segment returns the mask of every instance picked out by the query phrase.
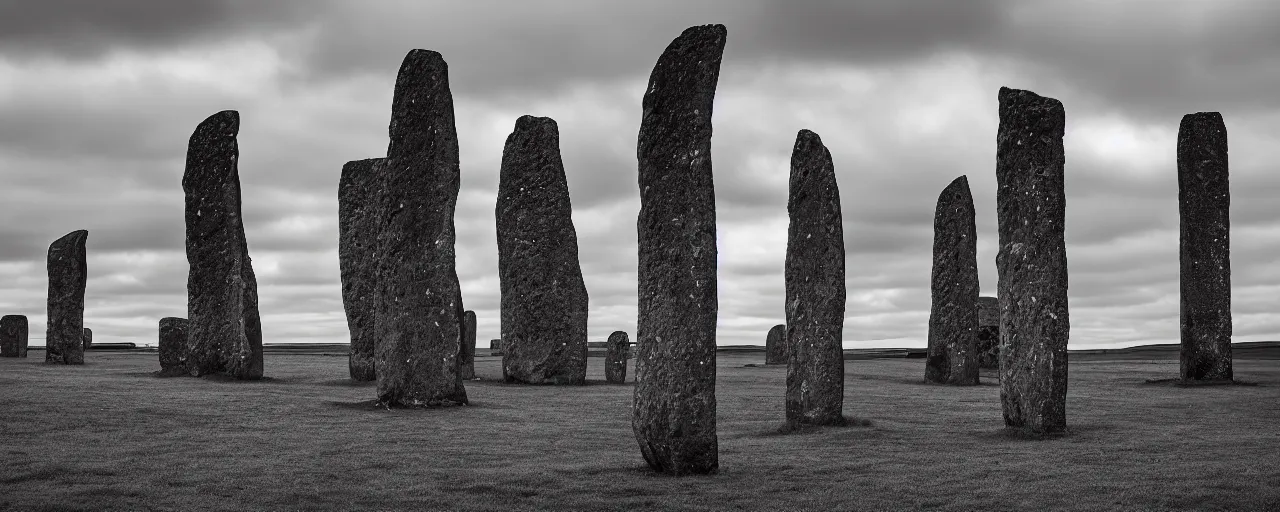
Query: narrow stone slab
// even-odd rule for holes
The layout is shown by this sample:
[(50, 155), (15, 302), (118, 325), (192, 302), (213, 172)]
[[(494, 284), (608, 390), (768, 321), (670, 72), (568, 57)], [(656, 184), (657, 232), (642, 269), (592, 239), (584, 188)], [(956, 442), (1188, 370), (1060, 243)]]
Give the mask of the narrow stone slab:
[(461, 378), (464, 380), (470, 380), (475, 379), (475, 369), (474, 362), (476, 347), (476, 329), (477, 321), (475, 312), (470, 310), (464, 311), (463, 324), (464, 333), (460, 350), (460, 366)]
[(84, 300), (87, 277), (86, 252), (85, 246), (88, 231), (78, 230), (63, 236), (50, 245), (47, 260), (48, 281), (46, 347), (46, 363), (79, 365), (84, 363), (83, 322)]
[(998, 299), (995, 297), (983, 296), (978, 298), (978, 323), (977, 340), (979, 356), (978, 355), (980, 369), (999, 369), (999, 320), (1000, 316)]
[(632, 427), (644, 458), (653, 470), (676, 475), (714, 473), (718, 468), (715, 389), (717, 297), (717, 254), (715, 204), (711, 156), (712, 108), (727, 32), (723, 24), (691, 27), (670, 43), (653, 68), (643, 100), (643, 116), (638, 138), (639, 186), (642, 205), (638, 217), (638, 305), (636, 375)]
[(977, 385), (979, 381), (979, 354), (977, 343), (979, 281), (977, 268), (975, 211), (967, 177), (961, 176), (951, 182), (940, 194), (935, 211), (933, 257), (931, 292), (932, 302), (929, 323), (927, 356), (925, 378), (927, 382), (954, 385)]
[(504, 146), (496, 209), (499, 273), (501, 288), (501, 334), (503, 341), (503, 373), (505, 381), (534, 384), (584, 384), (587, 360), (587, 328), (588, 298), (579, 263), (576, 232), (573, 225), (571, 204), (559, 148), (558, 126), (553, 119), (543, 117), (523, 116), (518, 119)]
[(455, 263), (455, 235), (454, 214), (460, 182), (458, 148), (452, 97), (449, 86), (447, 64), (438, 52), (413, 49), (406, 55), (398, 72), (393, 98), (389, 145), (377, 207), (381, 228), (378, 235), (377, 298), (375, 364), (378, 399), (383, 405), (404, 407), (466, 404), (468, 399), (461, 378), (459, 359), (463, 309)]
[(786, 341), (786, 324), (779, 324), (772, 327), (768, 332), (766, 338), (766, 365), (784, 365), (788, 363), (788, 353)]
[(4, 315), (0, 320), (0, 357), (27, 357), (28, 349), (28, 321), (25, 315)]
[(606, 381), (610, 383), (624, 383), (626, 377), (629, 348), (629, 341), (628, 334), (624, 331), (614, 331), (607, 339), (607, 349), (605, 361), (605, 373)]
[(83, 328), (83, 334), (82, 338), (83, 346), (83, 350), (87, 352), (90, 348), (92, 344), (93, 337), (93, 333), (92, 329), (88, 328)]
[(343, 166), (339, 182), (338, 200), (339, 208), (339, 257), (343, 303), (350, 336), (349, 375), (354, 381), (376, 381), (375, 362), (375, 340), (374, 321), (377, 309), (377, 290), (376, 281), (377, 257), (376, 248), (379, 226), (375, 203), (380, 187), (379, 174), (385, 159), (375, 158), (348, 162)]
[(502, 356), (502, 339), (491, 339), (490, 344), (490, 356)]
[(158, 344), (159, 360), (161, 367), (160, 376), (175, 376), (187, 373), (186, 366), (188, 319), (176, 317), (164, 317), (159, 322), (159, 335)]
[(1184, 115), (1181, 121), (1177, 143), (1180, 227), (1180, 331), (1181, 337), (1180, 378), (1191, 381), (1233, 380), (1231, 341), (1232, 335), (1230, 241), (1230, 199), (1228, 161), (1228, 136), (1222, 116), (1215, 111)]
[(846, 297), (845, 270), (845, 252), (840, 197), (830, 153), (816, 132), (800, 129), (795, 142), (791, 159), (788, 206), (789, 222), (785, 266), (787, 347), (789, 351), (785, 406), (787, 425), (843, 425), (844, 365), (842, 338)]
[(999, 250), (997, 257), (1000, 343), (1001, 402), (1006, 425), (1039, 434), (1057, 434), (1066, 431), (1067, 349), (1069, 326), (1067, 294), (1068, 278), (1064, 237), (1065, 215), (1063, 136), (1066, 116), (1061, 102), (1029, 92), (1002, 87), (999, 92), (999, 120), (997, 159)]

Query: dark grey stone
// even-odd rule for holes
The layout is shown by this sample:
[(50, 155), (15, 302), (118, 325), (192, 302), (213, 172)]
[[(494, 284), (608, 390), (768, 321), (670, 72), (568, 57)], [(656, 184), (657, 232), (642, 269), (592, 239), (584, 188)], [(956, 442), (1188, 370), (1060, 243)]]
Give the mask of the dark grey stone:
[(470, 310), (464, 311), (463, 324), (464, 333), (460, 350), (460, 366), (461, 378), (465, 380), (470, 380), (475, 379), (475, 370), (474, 361), (476, 349), (476, 328), (477, 321), (475, 312)]
[(92, 329), (88, 328), (83, 328), (83, 336), (82, 340), (83, 344), (83, 350), (87, 352), (90, 348), (92, 344), (93, 337), (93, 333)]
[(977, 307), (978, 321), (977, 340), (979, 356), (979, 365), (981, 369), (999, 369), (999, 303), (996, 297), (983, 296), (979, 297)]
[(935, 211), (931, 294), (932, 302), (929, 323), (927, 356), (925, 378), (927, 382), (955, 385), (977, 385), (979, 381), (979, 351), (977, 345), (979, 279), (978, 281), (975, 212), (972, 197), (966, 177), (962, 175), (951, 182), (940, 194)]
[(339, 254), (343, 303), (350, 335), (349, 376), (356, 381), (376, 381), (374, 319), (377, 309), (377, 289), (376, 280), (377, 260), (376, 247), (379, 224), (375, 207), (377, 193), (380, 189), (379, 176), (384, 160), (379, 158), (347, 162), (342, 168), (338, 193), (339, 215)]
[(502, 356), (502, 339), (491, 339), (490, 344), (490, 356)]
[(766, 365), (776, 365), (780, 364), (784, 365), (788, 363), (788, 353), (786, 339), (786, 324), (779, 324), (772, 327), (768, 332), (766, 338)]
[(6, 315), (0, 318), (0, 357), (27, 357), (28, 351), (28, 319), (23, 315)]
[(1222, 116), (1215, 111), (1184, 115), (1181, 121), (1177, 143), (1180, 227), (1180, 331), (1181, 337), (1180, 378), (1192, 381), (1233, 381), (1231, 340), (1232, 336), (1230, 244), (1230, 200), (1228, 158), (1228, 136)]
[(186, 364), (188, 343), (187, 338), (189, 324), (187, 319), (176, 317), (164, 317), (159, 322), (159, 341), (158, 349), (161, 368), (159, 375), (164, 376), (175, 376), (187, 373)]
[(607, 348), (605, 363), (605, 373), (606, 381), (612, 383), (621, 383), (625, 382), (629, 349), (629, 341), (628, 334), (623, 331), (615, 331), (609, 336), (606, 344)]
[(47, 261), (48, 281), (46, 347), (46, 363), (79, 365), (84, 363), (83, 322), (84, 298), (87, 278), (86, 251), (85, 245), (88, 233), (84, 230), (76, 230), (53, 242), (49, 248)]

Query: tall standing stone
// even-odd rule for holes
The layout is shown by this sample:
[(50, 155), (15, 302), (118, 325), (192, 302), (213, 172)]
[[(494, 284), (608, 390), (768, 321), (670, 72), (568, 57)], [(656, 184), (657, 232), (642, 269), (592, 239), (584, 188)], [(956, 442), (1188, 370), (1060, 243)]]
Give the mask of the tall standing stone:
[(90, 348), (92, 344), (93, 338), (93, 333), (92, 329), (88, 328), (83, 328), (83, 337), (82, 335), (83, 350), (87, 352)]
[(716, 432), (716, 325), (718, 312), (716, 218), (711, 154), (712, 108), (727, 32), (723, 25), (705, 25), (688, 28), (668, 45), (653, 69), (643, 99), (642, 122), (638, 137), (639, 187), (642, 205), (638, 217), (638, 305), (636, 375), (632, 427), (645, 461), (655, 470), (675, 475), (712, 473), (718, 470), (718, 440)]
[(342, 168), (338, 191), (339, 214), (339, 255), (343, 303), (350, 335), (349, 376), (356, 381), (376, 381), (374, 319), (377, 308), (376, 276), (377, 264), (376, 246), (379, 223), (375, 208), (376, 196), (380, 189), (378, 180), (384, 160), (379, 158), (347, 162)]
[(977, 268), (975, 211), (967, 177), (961, 176), (951, 182), (940, 194), (935, 210), (932, 279), (931, 290), (932, 304), (929, 322), (927, 358), (925, 374), (926, 382), (956, 385), (977, 385), (979, 381), (979, 367), (977, 342), (979, 281)]
[(161, 367), (160, 376), (174, 376), (186, 374), (188, 319), (176, 317), (164, 317), (159, 322), (158, 356)]
[(1180, 227), (1180, 331), (1181, 335), (1180, 376), (1185, 381), (1233, 381), (1231, 340), (1232, 334), (1230, 243), (1230, 198), (1228, 164), (1228, 136), (1222, 116), (1215, 111), (1184, 115), (1181, 121), (1177, 143)]
[(0, 318), (0, 357), (27, 357), (28, 349), (28, 322), (25, 315), (6, 315)]
[(768, 332), (766, 338), (766, 365), (788, 364), (788, 353), (786, 339), (786, 324), (779, 324), (772, 327)]
[(1006, 425), (1035, 433), (1052, 434), (1065, 432), (1068, 367), (1067, 350), (1069, 327), (1067, 294), (1068, 278), (1064, 236), (1065, 214), (1063, 137), (1066, 117), (1061, 102), (1026, 91), (1001, 87), (999, 94), (999, 123), (997, 147), (999, 250), (997, 257), (998, 280), (1001, 392), (1002, 409)]
[(579, 263), (576, 232), (572, 220), (572, 209), (559, 148), (558, 126), (553, 119), (543, 117), (523, 116), (518, 119), (504, 146), (496, 209), (499, 274), (501, 286), (501, 336), (503, 340), (503, 373), (505, 381), (535, 384), (584, 384), (587, 360), (587, 326), (588, 298)]
[(464, 311), (463, 324), (464, 333), (462, 340), (460, 351), (460, 366), (461, 378), (464, 380), (470, 380), (475, 379), (475, 367), (474, 362), (476, 347), (476, 330), (477, 321), (475, 312), (470, 310)]
[(186, 203), (186, 254), (190, 267), (188, 279), (188, 370), (195, 376), (223, 372), (240, 380), (258, 380), (263, 374), (261, 325), (257, 307), (257, 284), (248, 253), (242, 218), (237, 139), (240, 118), (236, 111), (226, 110), (210, 116), (197, 126), (189, 141), (185, 171), (182, 182)]
[(785, 306), (788, 355), (788, 369), (785, 402), (786, 420), (789, 425), (843, 425), (844, 363), (842, 339), (846, 297), (845, 270), (845, 252), (840, 197), (830, 153), (816, 132), (800, 130), (795, 141), (791, 161), (788, 206), (789, 221), (785, 271), (786, 301)]
[(999, 369), (999, 321), (1000, 315), (999, 302), (996, 297), (983, 296), (978, 298), (977, 310), (978, 320), (977, 341), (979, 366), (983, 369)]
[(624, 331), (614, 331), (607, 339), (607, 348), (605, 360), (605, 373), (606, 381), (610, 383), (624, 383), (626, 377), (629, 346), (628, 334)]
[(377, 311), (375, 319), (375, 369), (379, 402), (389, 406), (430, 406), (468, 403), (459, 364), (463, 309), (455, 262), (455, 235), (454, 214), (460, 182), (458, 147), (452, 98), (449, 86), (447, 65), (438, 52), (414, 49), (405, 56), (396, 79), (389, 132), (390, 140), (377, 207), (381, 227), (377, 239)]
[(84, 363), (83, 322), (84, 300), (87, 279), (86, 250), (87, 230), (76, 230), (53, 242), (49, 248), (47, 262), (48, 280), (46, 350), (46, 363), (79, 365)]

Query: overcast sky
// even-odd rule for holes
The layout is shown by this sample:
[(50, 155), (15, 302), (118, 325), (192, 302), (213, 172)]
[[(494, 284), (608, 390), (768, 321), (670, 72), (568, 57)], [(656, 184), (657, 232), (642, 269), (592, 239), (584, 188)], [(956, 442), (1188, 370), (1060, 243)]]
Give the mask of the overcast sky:
[(324, 2), (320, 1), (2, 0), (0, 4), (0, 303), (0, 313), (28, 315), (34, 345), (44, 344), (47, 245), (73, 229), (90, 230), (85, 322), (99, 342), (156, 343), (159, 318), (186, 315), (182, 174), (188, 136), (203, 118), (225, 108), (241, 112), (240, 169), (248, 245), (258, 279), (265, 342), (347, 342), (337, 257), (337, 182), (344, 161), (385, 156), (392, 90), (400, 61), (411, 48), (439, 50), (449, 64), (461, 151), (462, 182), (456, 219), (458, 266), (466, 308), (477, 311), (480, 346), (500, 334), (494, 207), (503, 141), (524, 113), (557, 120), (590, 304), (589, 339), (602, 341), (613, 329), (634, 333), (636, 307), (637, 134), (646, 79), (662, 49), (687, 26), (722, 22), (729, 32), (715, 104), (713, 151), (719, 226), (719, 344), (763, 344), (768, 327), (783, 321), (786, 204), (790, 152), (798, 129), (817, 131), (832, 153), (843, 202), (848, 292), (845, 347), (926, 345), (933, 215), (937, 195), (954, 177), (967, 174), (976, 202), (982, 294), (995, 295), (996, 281), (995, 159), (998, 87), (1024, 88), (1058, 99), (1066, 105), (1066, 231), (1072, 349), (1178, 341), (1177, 132), (1183, 113), (1222, 111), (1230, 139), (1234, 341), (1280, 340), (1280, 203), (1280, 3), (1267, 1), (743, 1)]

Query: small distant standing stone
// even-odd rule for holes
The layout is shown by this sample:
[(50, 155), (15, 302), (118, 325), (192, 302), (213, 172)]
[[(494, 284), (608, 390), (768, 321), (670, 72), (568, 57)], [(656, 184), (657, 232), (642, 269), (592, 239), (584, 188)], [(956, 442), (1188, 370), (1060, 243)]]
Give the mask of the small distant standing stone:
[(93, 333), (92, 329), (88, 328), (83, 328), (83, 350), (87, 352), (90, 348), (92, 344), (93, 338)]
[(490, 344), (490, 356), (502, 356), (502, 339), (491, 339)]
[(0, 318), (0, 357), (27, 357), (28, 347), (28, 321), (24, 315), (6, 315)]
[(983, 369), (999, 369), (999, 363), (999, 303), (996, 297), (983, 296), (979, 297), (977, 307), (978, 320), (977, 343), (979, 355), (979, 366)]
[(979, 281), (978, 282), (975, 212), (972, 197), (966, 176), (959, 176), (940, 193), (935, 212), (931, 295), (932, 301), (928, 334), (928, 346), (925, 377), (927, 382), (956, 385), (977, 385), (979, 381), (979, 367), (977, 342)]
[(47, 262), (48, 279), (46, 349), (46, 363), (79, 365), (84, 363), (83, 313), (87, 273), (85, 245), (88, 231), (78, 230), (63, 236), (50, 245)]
[(1180, 227), (1180, 331), (1181, 337), (1180, 378), (1190, 381), (1233, 381), (1231, 340), (1232, 336), (1230, 238), (1230, 198), (1228, 164), (1228, 136), (1222, 116), (1217, 112), (1202, 112), (1183, 116), (1177, 142)]
[(477, 321), (475, 312), (470, 310), (464, 311), (463, 323), (464, 333), (461, 345), (460, 356), (460, 366), (461, 378), (465, 380), (470, 380), (475, 379), (475, 369), (474, 362), (476, 347), (476, 330)]
[(338, 195), (339, 211), (339, 255), (343, 304), (350, 336), (349, 363), (349, 376), (356, 381), (376, 381), (374, 358), (375, 346), (374, 318), (377, 304), (376, 285), (378, 218), (374, 207), (379, 190), (378, 173), (382, 170), (383, 158), (374, 158), (347, 162), (341, 170)]
[(774, 326), (768, 331), (766, 339), (766, 365), (786, 365), (788, 354), (786, 340), (786, 324), (779, 324)]
[(628, 334), (623, 331), (615, 331), (608, 337), (607, 344), (607, 351), (605, 361), (605, 371), (606, 381), (612, 383), (621, 383), (625, 382), (629, 345), (629, 341)]
[(186, 318), (175, 317), (164, 317), (159, 322), (159, 360), (161, 367), (160, 373), (164, 376), (173, 376), (186, 374), (186, 365), (188, 322)]

